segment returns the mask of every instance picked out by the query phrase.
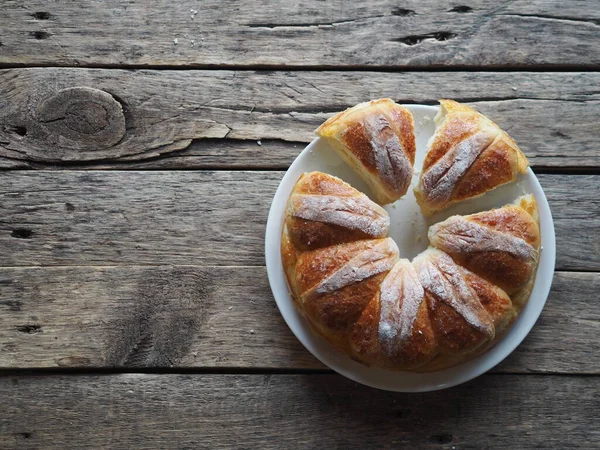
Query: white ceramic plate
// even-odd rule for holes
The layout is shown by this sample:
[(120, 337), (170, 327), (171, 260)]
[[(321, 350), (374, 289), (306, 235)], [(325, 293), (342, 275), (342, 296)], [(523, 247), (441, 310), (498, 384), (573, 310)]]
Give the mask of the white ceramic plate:
[[(467, 214), (505, 205), (524, 193), (533, 193), (538, 204), (541, 228), (542, 250), (535, 284), (529, 301), (513, 325), (492, 349), (477, 358), (445, 370), (429, 373), (417, 373), (393, 371), (365, 366), (352, 360), (332, 347), (328, 342), (312, 333), (304, 317), (297, 311), (287, 286), (280, 254), (280, 241), (286, 203), (294, 185), (302, 173), (318, 170), (339, 177), (367, 195), (371, 193), (366, 185), (333, 151), (325, 141), (317, 138), (303, 150), (290, 167), (281, 182), (272, 203), (266, 229), (265, 248), (267, 272), (273, 294), (281, 313), (291, 330), (307, 349), (320, 361), (337, 372), (357, 382), (377, 388), (391, 391), (414, 392), (437, 390), (457, 385), (477, 377), (501, 362), (519, 345), (531, 329), (542, 311), (549, 292), (554, 272), (555, 254), (555, 238), (553, 222), (545, 194), (531, 169), (516, 182), (499, 188), (479, 198), (467, 201), (438, 214), (427, 221), (421, 215), (411, 189), (403, 198), (391, 205), (384, 206), (391, 218), (390, 235), (398, 245), (401, 257), (411, 259), (428, 246), (427, 231), (429, 225), (442, 220), (454, 214)], [(415, 165), (416, 171), (420, 170), (426, 151), (427, 142), (434, 132), (435, 126), (433, 119), (439, 107), (416, 105), (407, 105), (415, 120), (417, 150)], [(417, 172), (413, 179), (413, 186), (419, 177)]]

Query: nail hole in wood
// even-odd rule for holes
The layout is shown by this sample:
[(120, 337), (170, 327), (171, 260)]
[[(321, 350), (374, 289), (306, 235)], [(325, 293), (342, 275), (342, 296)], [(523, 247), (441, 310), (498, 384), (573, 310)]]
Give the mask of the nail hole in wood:
[(409, 46), (413, 46), (418, 44), (425, 40), (430, 39), (434, 39), (438, 41), (446, 41), (456, 37), (456, 34), (454, 33), (443, 31), (433, 33), (420, 35), (413, 35), (407, 36), (400, 38), (392, 39), (392, 41), (401, 42)]
[(25, 136), (27, 133), (27, 128), (23, 126), (15, 126), (11, 128), (12, 131), (20, 136)]
[(442, 434), (435, 434), (430, 437), (431, 441), (437, 443), (442, 444), (446, 444), (452, 442), (453, 438), (453, 434), (444, 433), (440, 433)]
[(556, 130), (556, 131), (551, 132), (551, 135), (555, 137), (570, 139), (572, 138), (568, 135), (560, 131)]
[(471, 7), (464, 5), (458, 5), (460, 6), (456, 6), (451, 9), (450, 12), (464, 13), (468, 13), (472, 12), (473, 9)]
[(456, 34), (448, 32), (438, 32), (434, 34), (434, 38), (439, 41), (446, 41), (456, 36)]
[(392, 10), (392, 15), (399, 16), (410, 16), (415, 14), (415, 11), (409, 9), (401, 8), (396, 8)]
[(21, 239), (29, 239), (32, 235), (33, 234), (32, 230), (24, 228), (17, 228), (12, 230), (11, 235), (13, 237)]
[(422, 38), (418, 36), (414, 35), (412, 36), (407, 36), (403, 38), (399, 38), (398, 41), (410, 46), (413, 46), (419, 44), (422, 40)]
[(23, 439), (27, 439), (31, 438), (32, 434), (33, 433), (27, 432), (21, 432), (23, 433), (19, 433)]
[(395, 412), (397, 417), (401, 418), (405, 418), (409, 416), (411, 414), (411, 410), (409, 409), (400, 409)]
[(76, 209), (74, 205), (68, 202), (66, 202), (65, 205), (65, 209), (70, 212), (74, 211)]
[(49, 20), (51, 16), (51, 14), (47, 12), (42, 11), (38, 12), (35, 12), (30, 15), (37, 20)]
[(15, 327), (19, 332), (29, 334), (37, 333), (41, 333), (42, 331), (41, 326), (39, 325), (24, 325), (20, 326)]
[(30, 33), (36, 40), (42, 40), (47, 39), (51, 36), (50, 33), (43, 31), (35, 31)]

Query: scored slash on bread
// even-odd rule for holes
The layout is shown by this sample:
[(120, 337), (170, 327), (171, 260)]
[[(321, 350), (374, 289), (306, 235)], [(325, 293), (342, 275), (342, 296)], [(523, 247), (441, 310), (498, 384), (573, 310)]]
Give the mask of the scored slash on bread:
[(440, 100), (440, 110), (435, 118), (436, 130), (429, 143), (418, 185), (415, 189), (415, 195), (424, 215), (429, 216), (458, 202), (481, 195), (499, 186), (516, 180), (518, 175), (526, 172), (528, 165), (527, 159), (510, 136), (489, 119), (471, 108), (451, 100)]
[(407, 191), (411, 183), (416, 149), (414, 130), (414, 120), (409, 110), (389, 99), (381, 99), (359, 104), (331, 117), (316, 130), (317, 135), (327, 140), (347, 164), (355, 170), (370, 187), (377, 201), (382, 204), (390, 203), (402, 197)]

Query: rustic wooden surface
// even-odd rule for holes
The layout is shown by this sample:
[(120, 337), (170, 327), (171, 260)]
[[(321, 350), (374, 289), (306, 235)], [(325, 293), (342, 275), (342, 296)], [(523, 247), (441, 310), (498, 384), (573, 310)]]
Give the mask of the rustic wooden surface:
[(470, 383), (450, 390), (421, 394), (389, 393), (361, 386), (335, 375), (172, 375), (122, 374), (109, 376), (85, 376), (5, 377), (0, 380), (4, 419), (0, 423), (0, 441), (12, 448), (76, 448), (73, 443), (84, 442), (86, 447), (120, 449), (141, 448), (274, 448), (417, 448), (422, 449), (457, 448), (525, 448), (597, 448), (599, 428), (596, 412), (600, 406), (597, 379), (593, 377), (485, 375)]
[[(124, 0), (61, 2), (4, 0), (0, 8), (0, 427), (0, 448), (447, 448), (599, 448), (600, 322), (597, 293), (600, 287), (600, 126), (600, 9), (595, 1), (520, 0), (320, 2), (292, 2)], [(453, 98), (475, 106), (508, 131), (525, 151), (548, 197), (557, 233), (557, 269), (548, 303), (532, 332), (513, 354), (487, 374), (457, 388), (426, 394), (392, 394), (360, 386), (330, 372), (307, 352), (287, 328), (272, 299), (264, 265), (264, 230), (270, 201), (287, 167), (312, 138), (314, 128), (335, 112), (369, 98), (388, 97), (406, 104), (436, 104), (439, 98)]]
[(425, 68), (444, 66), (566, 66), (579, 65), (598, 69), (600, 65), (599, 9), (594, 1), (524, 0), (472, 0), (466, 1), (410, 0), (400, 3), (393, 0), (349, 3), (343, 0), (297, 2), (273, 0), (258, 3), (248, 0), (225, 2), (218, 0), (173, 2), (168, 0), (148, 0), (142, 3), (117, 0), (78, 2), (78, 6), (34, 0), (24, 3), (17, 0), (5, 0), (0, 14), (1, 32), (0, 63), (15, 65), (108, 66), (229, 66), (233, 65), (353, 67), (414, 67)]
[[(600, 167), (598, 151), (600, 136), (597, 118), (600, 114), (600, 74), (593, 72), (560, 73), (478, 72), (414, 72), (400, 73), (348, 72), (180, 71), (134, 71), (85, 69), (17, 69), (0, 71), (0, 165), (23, 167), (68, 166), (89, 163), (88, 168), (146, 169), (153, 168), (256, 168), (285, 169), (305, 145), (313, 139), (315, 128), (333, 113), (370, 98), (390, 97), (401, 103), (437, 104), (437, 98), (448, 97), (469, 103), (490, 116), (522, 145), (534, 167)], [(48, 98), (57, 100), (78, 86), (89, 86), (105, 92), (122, 106), (127, 132), (123, 135), (110, 130), (119, 126), (122, 118), (115, 114), (113, 120), (96, 126), (111, 138), (89, 143), (88, 134), (80, 132), (81, 141), (75, 146), (72, 139), (56, 138), (66, 129), (73, 138), (74, 131), (67, 127), (74, 116), (92, 122), (95, 109), (85, 109), (95, 103), (80, 96), (72, 104), (72, 112), (63, 120), (48, 120), (39, 114)]]

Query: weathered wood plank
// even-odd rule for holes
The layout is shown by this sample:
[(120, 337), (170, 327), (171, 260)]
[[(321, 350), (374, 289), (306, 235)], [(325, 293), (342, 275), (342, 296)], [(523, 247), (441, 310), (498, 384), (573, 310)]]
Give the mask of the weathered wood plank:
[[(175, 71), (133, 71), (77, 69), (17, 69), (0, 71), (0, 167), (37, 167), (89, 161), (97, 168), (117, 167), (144, 168), (250, 167), (286, 168), (302, 148), (302, 144), (313, 139), (315, 128), (333, 113), (365, 100), (388, 96), (402, 103), (436, 104), (439, 97), (453, 98), (473, 104), (500, 124), (516, 139), (536, 167), (600, 167), (600, 130), (597, 125), (600, 108), (600, 73), (519, 73), (419, 72), (415, 73), (331, 72)], [(106, 94), (108, 109), (120, 104), (124, 115), (105, 116), (90, 92)], [(47, 107), (57, 102), (67, 106), (61, 115), (49, 117), (47, 110), (57, 115), (56, 108)], [(121, 124), (125, 120), (125, 135), (114, 132)], [(97, 89), (84, 91), (74, 97), (73, 88)]]
[(392, 0), (351, 4), (341, 0), (304, 2), (300, 5), (290, 1), (269, 1), (258, 4), (248, 0), (231, 2), (211, 1), (174, 4), (166, 0), (151, 0), (138, 4), (110, 0), (99, 4), (93, 1), (50, 4), (42, 0), (29, 1), (26, 5), (16, 0), (7, 0), (0, 12), (0, 63), (14, 65), (76, 65), (197, 66), (216, 65), (321, 66), (421, 67), (426, 66), (478, 66), (583, 65), (596, 68), (600, 66), (599, 14), (594, 2), (576, 1), (567, 6), (557, 0), (514, 1), (470, 0), (468, 5), (451, 1), (410, 0), (400, 4)]
[[(147, 172), (121, 171), (13, 171), (4, 174), (0, 188), (0, 249), (0, 266), (63, 265), (151, 265), (155, 264), (238, 265), (264, 265), (264, 233), (269, 207), (283, 172), (240, 171), (236, 172), (151, 171)], [(600, 233), (600, 205), (597, 194), (598, 176), (539, 175), (540, 180), (551, 203), (557, 237), (557, 269), (600, 270), (600, 244), (596, 238)]]
[(417, 448), (421, 449), (458, 448), (553, 448), (586, 449), (597, 448), (600, 425), (596, 415), (600, 404), (598, 377), (564, 377), (487, 375), (457, 388), (422, 394), (390, 393), (361, 386), (335, 375), (171, 375), (122, 374), (106, 376), (3, 377), (0, 381), (0, 394), (3, 399), (3, 418), (0, 422), (0, 438), (5, 449), (40, 448), (78, 449), (82, 447), (121, 449), (154, 448), (327, 448), (335, 449), (374, 448)]
[[(67, 367), (164, 367), (302, 369), (320, 369), (324, 367), (308, 353), (292, 334), (281, 317), (270, 292), (265, 268), (261, 267), (136, 267), (22, 268), (2, 269), (0, 288), (0, 367), (12, 368)], [(589, 343), (593, 336), (600, 336), (600, 315), (598, 311), (597, 293), (600, 286), (600, 274), (558, 272), (547, 305), (535, 328), (520, 347), (494, 371), (509, 373), (555, 373), (600, 374), (600, 356)]]
[(113, 367), (265, 367), (322, 368), (293, 336), (283, 321), (270, 292), (265, 268), (261, 267), (130, 267), (2, 269), (0, 288), (0, 367)]

